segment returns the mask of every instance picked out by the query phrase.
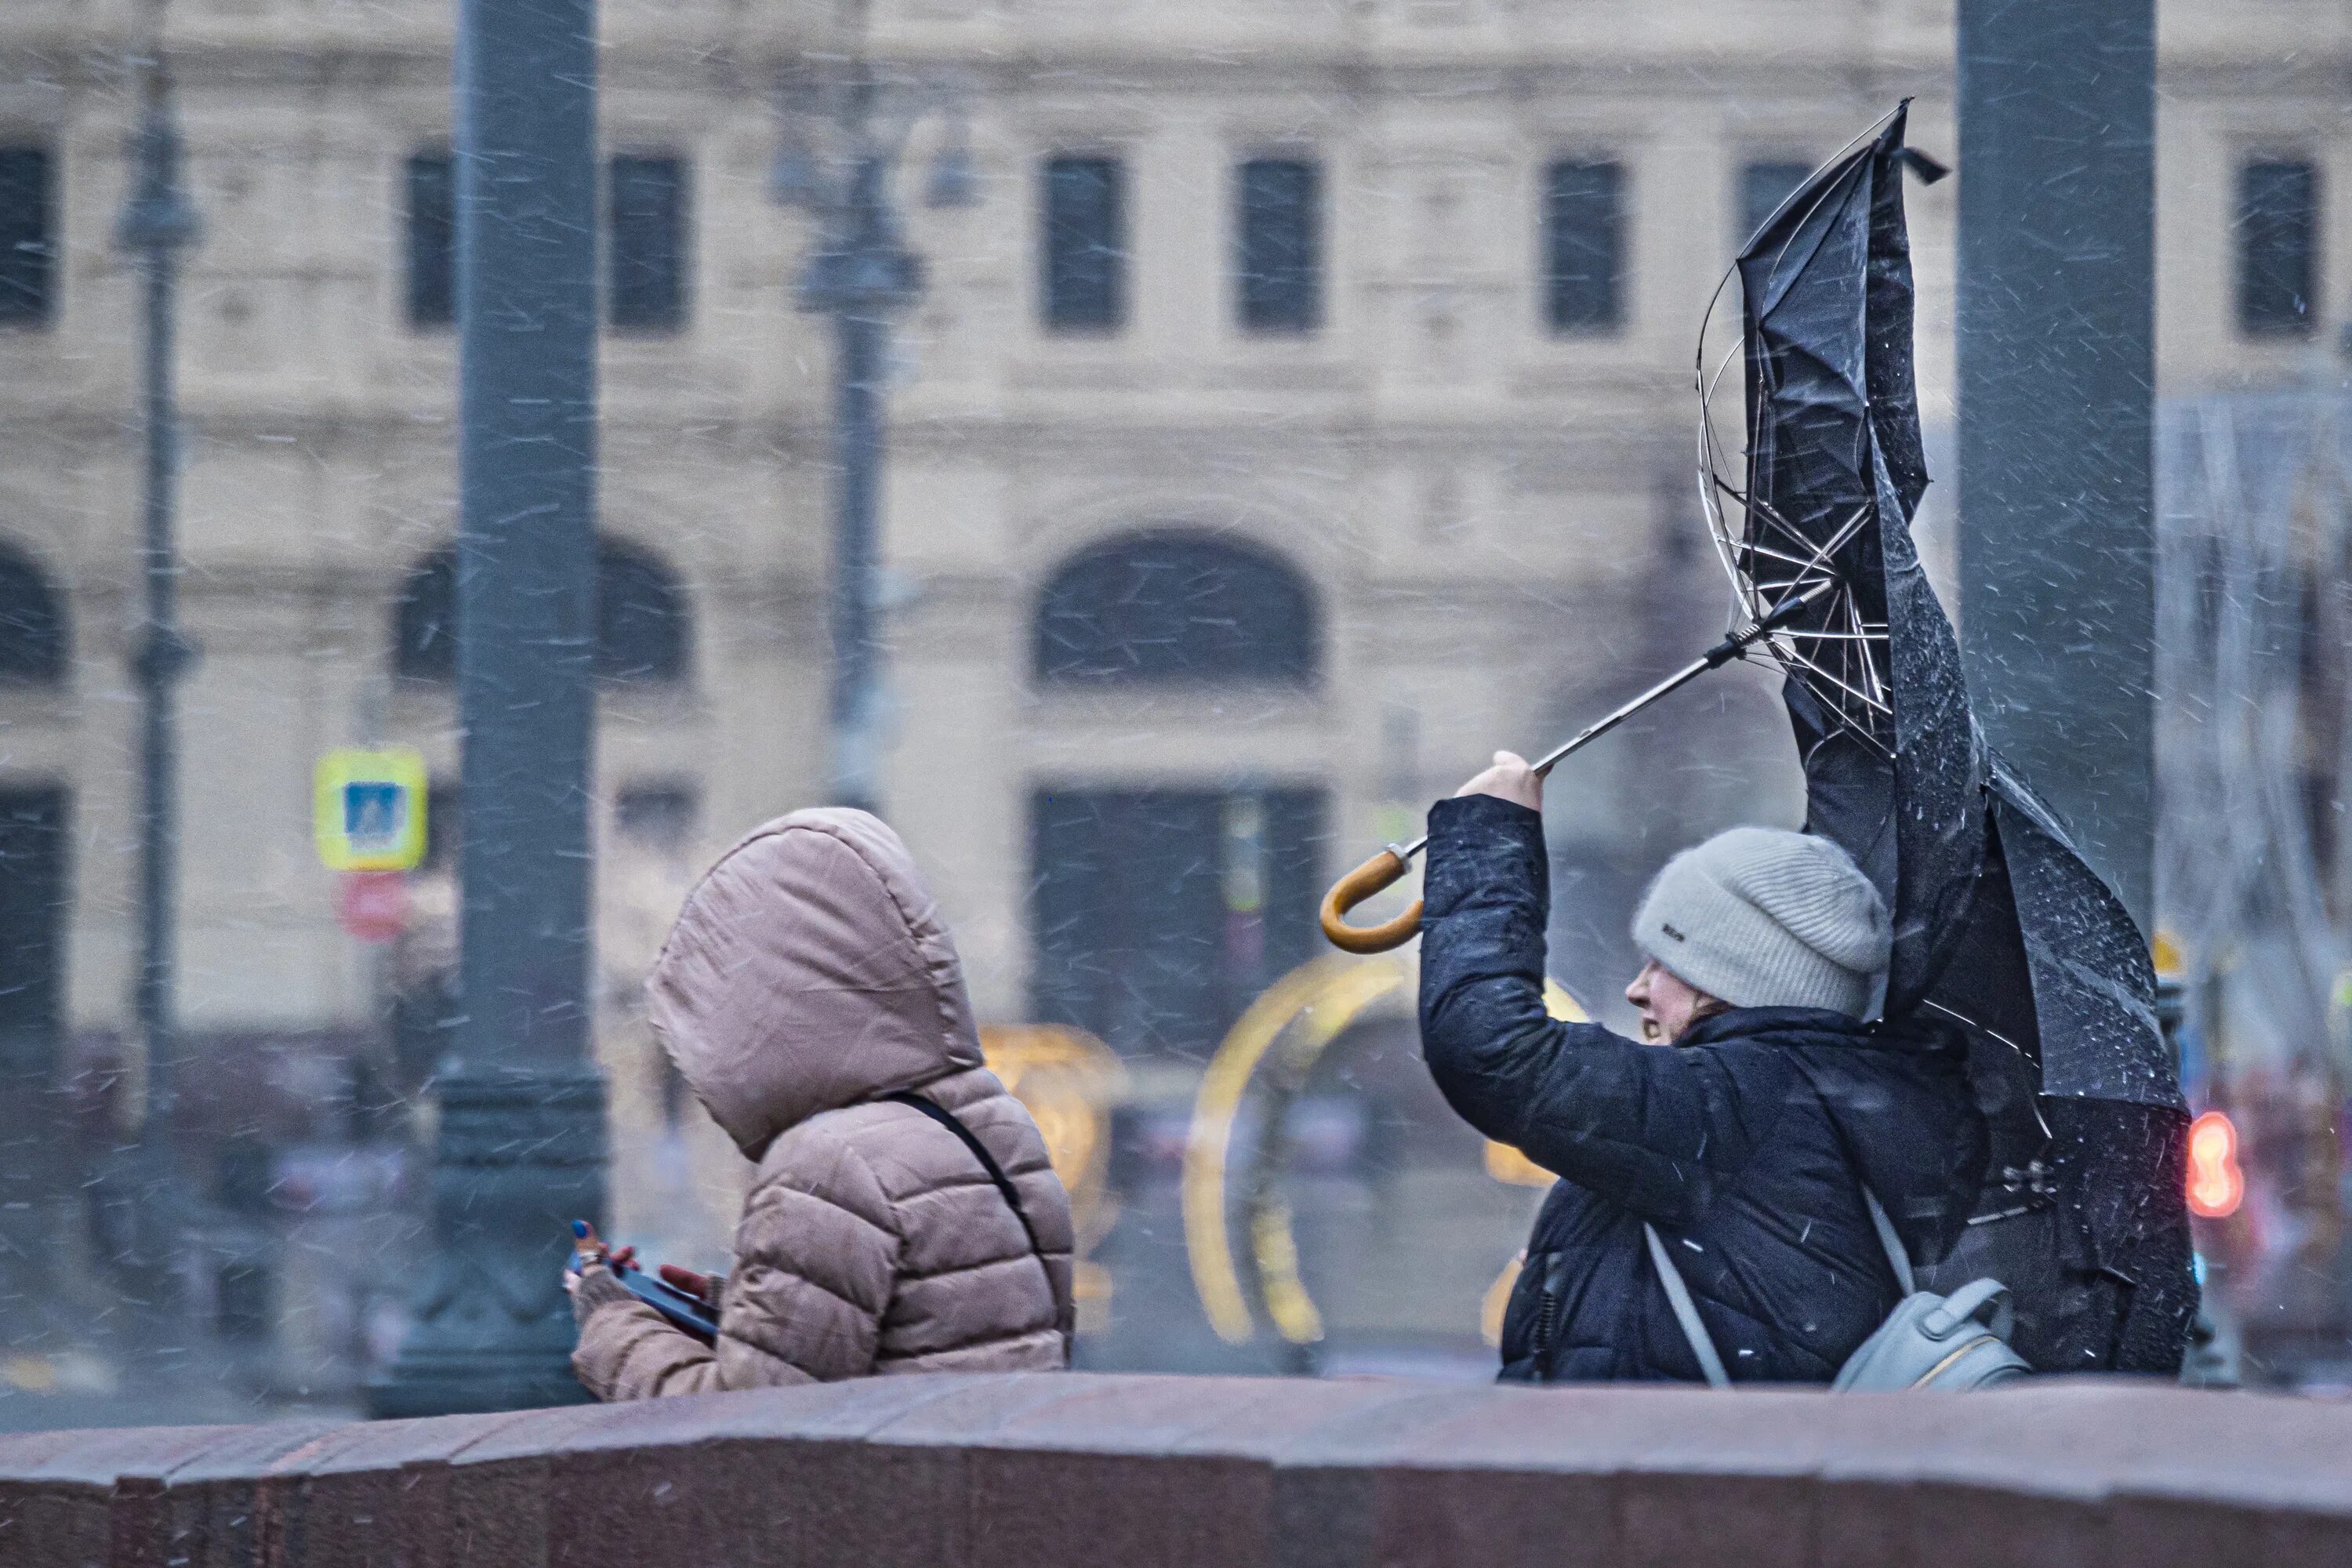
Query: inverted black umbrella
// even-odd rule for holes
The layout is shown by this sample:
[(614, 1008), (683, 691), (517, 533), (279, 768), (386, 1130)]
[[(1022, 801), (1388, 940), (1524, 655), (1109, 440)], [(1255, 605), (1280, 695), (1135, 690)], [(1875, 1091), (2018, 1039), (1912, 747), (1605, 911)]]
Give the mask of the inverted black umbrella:
[(1955, 634), (1918, 562), (1908, 526), (1927, 485), (1912, 359), (1914, 298), (1900, 176), (1906, 166), (1932, 180), (1944, 171), (1905, 147), (1903, 106), (1788, 197), (1738, 256), (1744, 334), (1715, 369), (1702, 331), (1702, 407), (1735, 353), (1746, 369), (1746, 482), (1730, 482), (1712, 418), (1702, 416), (1701, 480), (1717, 547), (1742, 606), (1751, 613), (1803, 595), (1807, 605), (1765, 644), (1785, 670), (1784, 697), (1808, 780), (1808, 827), (1844, 846), (1886, 897), (1895, 935), (1885, 1005), (1890, 1021), (1937, 1017), (1967, 1030), (1978, 1093), (1994, 1124), (1994, 1155), (1984, 1195), (1947, 1270), (2000, 1273), (2020, 1295), (2020, 1348), (2042, 1368), (2176, 1366), (2193, 1302), (2181, 1167), (2187, 1113), (2154, 1006), (2154, 976), (2143, 936), (2053, 815), (1984, 743), (1969, 708)]

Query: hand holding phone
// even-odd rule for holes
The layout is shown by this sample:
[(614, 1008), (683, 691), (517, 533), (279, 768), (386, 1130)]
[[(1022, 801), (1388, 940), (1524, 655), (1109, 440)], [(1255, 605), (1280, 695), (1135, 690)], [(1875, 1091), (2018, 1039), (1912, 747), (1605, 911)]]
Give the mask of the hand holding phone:
[(627, 1246), (615, 1249), (608, 1248), (586, 1220), (573, 1220), (571, 1226), (574, 1241), (574, 1247), (564, 1273), (564, 1285), (567, 1294), (576, 1294), (580, 1274), (584, 1268), (600, 1264), (608, 1268), (617, 1276), (635, 1268), (634, 1246)]
[(600, 1264), (609, 1268), (615, 1280), (637, 1300), (654, 1309), (672, 1326), (707, 1344), (715, 1343), (718, 1329), (716, 1279), (665, 1264), (658, 1280), (648, 1278), (635, 1261), (634, 1246), (608, 1249), (586, 1220), (572, 1221), (574, 1247), (565, 1276), (566, 1292), (576, 1292), (581, 1270)]

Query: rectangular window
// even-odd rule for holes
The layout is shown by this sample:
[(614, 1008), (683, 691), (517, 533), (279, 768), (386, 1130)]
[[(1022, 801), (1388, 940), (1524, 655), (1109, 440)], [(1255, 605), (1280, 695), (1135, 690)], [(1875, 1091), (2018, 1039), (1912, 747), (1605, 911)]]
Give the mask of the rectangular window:
[(1590, 332), (1613, 330), (1622, 322), (1621, 280), (1622, 269), (1622, 167), (1614, 161), (1554, 163), (1547, 172), (1543, 221), (1548, 321), (1553, 332)]
[(1063, 156), (1046, 160), (1043, 176), (1042, 316), (1047, 330), (1057, 331), (1111, 331), (1124, 321), (1126, 253), (1123, 165), (1115, 158)]
[(1759, 160), (1744, 164), (1740, 174), (1738, 195), (1738, 231), (1735, 237), (1735, 247), (1743, 249), (1790, 193), (1797, 189), (1812, 173), (1811, 164), (1786, 160)]
[(2311, 307), (2317, 285), (2318, 180), (2314, 164), (2299, 160), (2263, 160), (2243, 164), (2240, 174), (2236, 227), (2239, 322), (2242, 331), (2252, 336), (2306, 336), (2314, 327)]
[(1267, 332), (1309, 332), (1321, 321), (1321, 246), (1320, 168), (1313, 162), (1290, 159), (1258, 159), (1243, 163), (1239, 172), (1237, 212), (1237, 308), (1239, 323), (1245, 331)]
[(0, 323), (38, 326), (51, 321), (55, 312), (58, 253), (51, 154), (46, 147), (0, 147)]
[(607, 321), (615, 329), (672, 332), (682, 328), (687, 319), (687, 163), (675, 156), (615, 155), (609, 163)]
[(414, 153), (406, 163), (406, 315), (411, 327), (425, 330), (452, 326), (456, 316), (456, 207), (454, 159), (447, 152), (434, 151)]

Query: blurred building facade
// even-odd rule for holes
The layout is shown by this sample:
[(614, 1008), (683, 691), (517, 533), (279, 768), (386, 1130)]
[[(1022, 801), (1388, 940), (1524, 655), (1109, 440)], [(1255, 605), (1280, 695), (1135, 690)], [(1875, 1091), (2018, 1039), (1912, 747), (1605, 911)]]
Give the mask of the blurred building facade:
[[(1639, 6), (1622, 0), (880, 0), (840, 10), (769, 0), (607, 0), (602, 119), (609, 162), (599, 646), (600, 964), (624, 1224), (689, 1249), (725, 1208), (730, 1160), (646, 1036), (634, 989), (693, 871), (743, 828), (822, 797), (824, 764), (828, 339), (793, 298), (811, 226), (771, 198), (794, 89), (850, 55), (951, 94), (917, 139), (969, 135), (982, 200), (937, 213), (900, 193), (929, 289), (900, 328), (883, 512), (889, 713), (882, 804), (932, 874), (985, 1017), (1081, 1026), (1175, 1087), (1253, 994), (1310, 953), (1319, 888), (1502, 745), (1535, 746), (1712, 637), (1726, 611), (1694, 497), (1692, 354), (1701, 314), (1739, 239), (1805, 172), (1906, 94), (1922, 149), (1952, 152), (1949, 0)], [(364, 1104), (415, 1087), (444, 1016), (455, 793), (437, 795), (439, 858), (412, 882), (406, 935), (386, 947), (348, 936), (310, 841), (310, 766), (326, 748), (369, 741), (415, 746), (454, 781), (449, 546), (455, 514), (447, 1), (173, 0), (166, 29), (205, 236), (185, 283), (184, 616), (204, 658), (185, 684), (183, 1019), (219, 1064), (191, 1088), (192, 1115), (238, 1124), (261, 1102)], [(131, 276), (110, 244), (131, 109), (120, 65), (131, 0), (11, 0), (0, 31), (0, 1027), (47, 1032), (95, 1060), (128, 1034), (134, 932), (135, 314)], [(2168, 395), (2340, 381), (2352, 253), (2352, 16), (2325, 0), (2179, 0), (2162, 9), (2158, 355)], [(1560, 973), (1591, 1002), (1614, 993), (1625, 899), (1673, 847), (1737, 819), (1795, 821), (1802, 795), (1766, 682), (1732, 676), (1582, 759), (1553, 789)], [(1953, 184), (1911, 190), (1927, 421), (1950, 428)]]

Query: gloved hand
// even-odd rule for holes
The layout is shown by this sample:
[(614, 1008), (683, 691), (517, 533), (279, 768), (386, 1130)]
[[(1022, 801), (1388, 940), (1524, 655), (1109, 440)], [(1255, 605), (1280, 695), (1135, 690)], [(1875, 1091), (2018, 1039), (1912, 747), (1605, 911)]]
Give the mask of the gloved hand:
[(615, 1277), (612, 1269), (601, 1261), (576, 1272), (567, 1272), (564, 1284), (571, 1297), (576, 1322), (583, 1325), (596, 1309), (610, 1302), (635, 1300), (633, 1295)]

